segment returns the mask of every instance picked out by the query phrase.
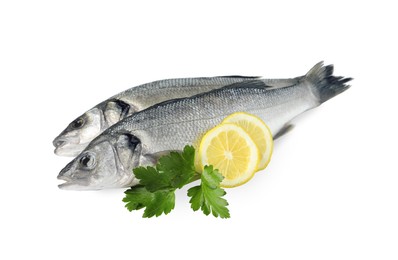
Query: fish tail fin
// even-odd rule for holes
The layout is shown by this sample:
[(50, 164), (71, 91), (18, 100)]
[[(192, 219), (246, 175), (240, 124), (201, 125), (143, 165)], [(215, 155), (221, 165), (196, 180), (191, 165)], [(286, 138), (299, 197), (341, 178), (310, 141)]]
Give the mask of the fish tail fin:
[(346, 83), (353, 79), (351, 78), (346, 78), (338, 76), (332, 76), (334, 70), (333, 65), (324, 66), (323, 62), (319, 62), (305, 75), (304, 79), (312, 84), (312, 90), (315, 96), (319, 98), (320, 104), (347, 90), (351, 86), (344, 83)]

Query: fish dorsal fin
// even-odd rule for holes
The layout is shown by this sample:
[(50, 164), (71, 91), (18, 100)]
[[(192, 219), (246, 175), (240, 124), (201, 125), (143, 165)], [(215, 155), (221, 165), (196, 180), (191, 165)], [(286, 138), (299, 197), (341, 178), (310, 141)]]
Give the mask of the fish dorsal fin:
[(230, 75), (226, 76), (215, 76), (218, 78), (230, 78), (243, 79), (252, 80), (262, 78), (259, 76), (249, 76), (233, 75)]
[(266, 84), (263, 81), (259, 80), (247, 80), (249, 81), (245, 81), (231, 84), (224, 87), (222, 88), (271, 88), (273, 87)]

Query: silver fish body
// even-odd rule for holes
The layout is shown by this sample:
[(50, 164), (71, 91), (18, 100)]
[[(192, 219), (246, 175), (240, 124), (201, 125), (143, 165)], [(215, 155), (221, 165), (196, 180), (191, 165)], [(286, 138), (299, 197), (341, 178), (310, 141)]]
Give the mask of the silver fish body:
[[(68, 125), (65, 130), (54, 139), (53, 144), (55, 147), (55, 154), (62, 156), (76, 156), (96, 137), (109, 127), (131, 115), (158, 103), (171, 99), (187, 97), (197, 94), (220, 88), (224, 86), (249, 80), (258, 79), (258, 77), (228, 76), (224, 77), (188, 78), (171, 79), (156, 81), (131, 88), (116, 95), (100, 103), (77, 118)], [(259, 79), (269, 86), (276, 88), (292, 85), (297, 83), (301, 77), (289, 79)]]
[(195, 145), (206, 132), (218, 124), (227, 116), (235, 112), (244, 111), (258, 116), (269, 126), (274, 136), (284, 131), (291, 120), (302, 113), (319, 105), (327, 100), (344, 91), (349, 87), (345, 83), (351, 79), (332, 76), (333, 66), (324, 66), (320, 62), (295, 84), (289, 86), (274, 88), (267, 86), (263, 81), (255, 80), (238, 83), (192, 97), (168, 101), (153, 106), (121, 121), (108, 129), (90, 143), (87, 148), (60, 173), (59, 178), (66, 181), (60, 188), (71, 189), (97, 189), (135, 186), (138, 182), (131, 171), (134, 167), (156, 163), (158, 155), (168, 151), (180, 150), (187, 144)]

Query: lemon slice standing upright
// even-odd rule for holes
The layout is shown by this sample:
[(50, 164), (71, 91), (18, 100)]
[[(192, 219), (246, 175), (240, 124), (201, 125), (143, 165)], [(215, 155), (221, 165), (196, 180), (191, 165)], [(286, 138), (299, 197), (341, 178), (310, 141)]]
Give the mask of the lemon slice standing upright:
[(217, 168), (224, 177), (224, 178), (221, 184), (222, 187), (235, 187), (244, 184), (252, 178), (257, 170), (260, 157), (259, 151), (255, 143), (249, 134), (240, 127), (234, 124), (227, 123), (216, 126), (205, 134), (201, 141), (199, 148), (199, 156), (202, 167), (206, 165), (213, 165), (216, 170)]
[(238, 112), (230, 115), (223, 120), (221, 124), (228, 123), (232, 123), (237, 125), (244, 129), (251, 137), (256, 144), (259, 150), (260, 154), (260, 160), (257, 170), (264, 170), (270, 161), (272, 155), (273, 149), (273, 138), (270, 130), (268, 126), (259, 118), (254, 115), (243, 112)]

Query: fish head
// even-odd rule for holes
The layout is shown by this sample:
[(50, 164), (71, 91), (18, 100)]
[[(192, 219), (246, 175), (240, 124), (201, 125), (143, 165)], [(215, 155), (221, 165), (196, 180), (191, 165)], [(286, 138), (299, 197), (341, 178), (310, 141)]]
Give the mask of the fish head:
[(80, 154), (87, 145), (96, 137), (109, 127), (127, 116), (128, 112), (131, 110), (129, 105), (122, 101), (114, 99), (116, 100), (108, 100), (99, 104), (74, 120), (67, 127), (59, 136), (54, 139), (53, 144), (55, 148), (54, 153), (60, 156), (67, 156), (74, 157)]
[(116, 136), (106, 135), (103, 134), (92, 141), (86, 149), (61, 170), (57, 178), (66, 182), (59, 185), (59, 188), (70, 190), (97, 190), (107, 188), (116, 188), (132, 186), (138, 184), (138, 180), (134, 178), (132, 169), (139, 165), (139, 161), (141, 150), (141, 143), (135, 136), (128, 134), (124, 134)]
[(55, 148), (54, 153), (61, 156), (77, 156), (88, 144), (92, 140), (97, 136), (103, 131), (103, 118), (102, 111), (97, 108), (93, 108), (77, 118), (69, 124), (65, 130), (61, 132), (61, 134), (54, 139), (53, 144)]

